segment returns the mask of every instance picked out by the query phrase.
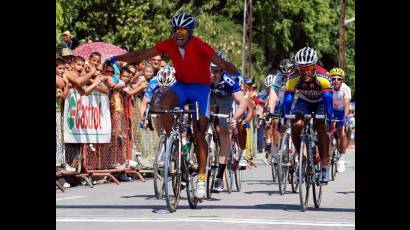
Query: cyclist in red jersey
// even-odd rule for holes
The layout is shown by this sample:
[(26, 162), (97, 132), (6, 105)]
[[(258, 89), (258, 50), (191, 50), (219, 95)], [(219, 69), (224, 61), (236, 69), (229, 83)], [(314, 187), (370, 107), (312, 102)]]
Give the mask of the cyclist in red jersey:
[[(188, 102), (194, 103), (198, 100), (200, 108), (199, 131), (197, 122), (194, 120), (194, 140), (198, 148), (199, 156), (199, 171), (197, 187), (194, 195), (199, 199), (205, 198), (206, 192), (206, 163), (208, 151), (208, 147), (205, 137), (205, 132), (208, 125), (209, 118), (210, 78), (211, 74), (209, 66), (211, 62), (221, 68), (230, 75), (237, 75), (239, 70), (231, 63), (224, 60), (217, 55), (213, 48), (199, 38), (192, 35), (193, 31), (196, 26), (196, 20), (191, 16), (185, 13), (181, 13), (171, 18), (172, 37), (158, 43), (154, 47), (109, 58), (112, 63), (118, 60), (130, 63), (140, 62), (145, 59), (166, 53), (172, 61), (176, 71), (175, 75), (177, 82), (161, 95), (160, 104), (163, 108), (183, 107)], [(167, 133), (171, 132), (172, 122), (172, 115), (161, 116), (162, 122)]]

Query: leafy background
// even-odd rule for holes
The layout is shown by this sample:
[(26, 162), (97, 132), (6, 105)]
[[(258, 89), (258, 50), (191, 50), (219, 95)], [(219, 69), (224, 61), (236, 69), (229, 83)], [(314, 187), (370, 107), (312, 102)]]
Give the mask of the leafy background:
[[(74, 35), (74, 39), (83, 43), (86, 38), (97, 39), (111, 43), (130, 50), (137, 50), (150, 47), (170, 35), (169, 20), (172, 16), (180, 12), (188, 12), (198, 20), (198, 26), (194, 33), (215, 48), (220, 49), (227, 53), (230, 60), (240, 69), (242, 56), (243, 0), (215, 0), (203, 1), (175, 0), (171, 1), (161, 0), (56, 0), (56, 46), (60, 41), (62, 31), (69, 30)], [(339, 0), (334, 0), (254, 0), (252, 12), (253, 19), (252, 56), (252, 76), (260, 89), (263, 84), (263, 78), (269, 73), (275, 73), (279, 62), (283, 58), (291, 57), (301, 48), (307, 45), (316, 49), (319, 57), (319, 64), (328, 70), (337, 66), (338, 59)], [(355, 91), (355, 26), (353, 22), (347, 25), (346, 48), (346, 82), (352, 89), (353, 96)], [(355, 0), (347, 0), (346, 20), (355, 16)]]

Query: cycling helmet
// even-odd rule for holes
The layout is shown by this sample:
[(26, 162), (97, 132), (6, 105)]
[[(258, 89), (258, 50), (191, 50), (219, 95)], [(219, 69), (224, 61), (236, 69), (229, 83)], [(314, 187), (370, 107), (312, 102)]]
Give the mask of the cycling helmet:
[(266, 88), (271, 87), (273, 83), (274, 77), (274, 75), (270, 74), (266, 76), (264, 80), (264, 84)]
[(297, 65), (307, 65), (316, 64), (316, 63), (318, 59), (316, 52), (313, 48), (308, 47), (304, 47), (304, 48), (299, 50), (296, 54), (295, 57), (295, 61)]
[(342, 69), (338, 68), (334, 68), (330, 70), (329, 74), (332, 76), (339, 76), (343, 78), (345, 77), (345, 73)]
[(172, 17), (171, 20), (171, 27), (174, 28), (183, 28), (189, 30), (193, 30), (196, 26), (196, 22), (195, 18), (190, 15), (186, 13), (181, 13), (177, 15)]
[(280, 62), (279, 67), (280, 71), (284, 74), (288, 75), (289, 74), (296, 68), (295, 63), (296, 62), (292, 59), (282, 59)]
[(166, 65), (166, 66), (160, 69), (157, 74), (157, 80), (160, 87), (168, 87), (172, 85), (176, 82), (175, 75), (175, 70), (172, 66), (168, 65)]
[[(224, 61), (228, 61), (227, 57), (224, 52), (223, 52), (219, 50), (215, 50), (215, 51), (217, 55), (218, 56), (224, 60)], [(219, 68), (218, 66), (211, 62), (211, 67), (218, 68)]]

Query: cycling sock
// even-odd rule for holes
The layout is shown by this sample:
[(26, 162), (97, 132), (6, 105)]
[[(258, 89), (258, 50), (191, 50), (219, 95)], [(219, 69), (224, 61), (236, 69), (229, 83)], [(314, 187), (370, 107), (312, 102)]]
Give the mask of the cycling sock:
[(221, 179), (223, 178), (223, 174), (225, 170), (226, 166), (226, 164), (219, 164), (218, 170), (218, 174), (217, 174), (216, 178), (221, 178)]
[(329, 168), (329, 157), (321, 160), (322, 170), (323, 168), (328, 169)]
[(206, 180), (206, 174), (200, 174), (202, 173), (198, 174), (198, 181), (200, 181), (205, 182)]

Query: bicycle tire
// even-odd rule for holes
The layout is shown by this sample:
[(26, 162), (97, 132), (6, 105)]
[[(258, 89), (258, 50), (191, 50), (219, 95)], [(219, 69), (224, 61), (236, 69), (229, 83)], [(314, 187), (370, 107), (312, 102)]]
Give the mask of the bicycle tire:
[(305, 150), (309, 151), (307, 146), (309, 146), (308, 142), (302, 139), (300, 147), (298, 170), (298, 180), (300, 203), (301, 207), (301, 211), (306, 211), (307, 205), (308, 204), (309, 190), (310, 189), (309, 182), (310, 182), (306, 172), (307, 158), (304, 158), (304, 153), (307, 151)]
[(321, 169), (320, 162), (317, 163), (312, 165), (312, 170), (315, 170), (312, 172), (314, 172), (318, 173), (319, 177), (317, 179), (315, 175), (313, 175), (312, 186), (312, 195), (315, 207), (319, 209), (322, 198), (322, 184), (320, 181), (320, 175), (321, 177), (320, 171)]
[[(213, 188), (215, 183), (216, 175), (216, 174), (218, 170), (217, 163), (218, 163), (217, 158), (218, 153), (219, 149), (214, 137), (213, 134), (209, 134), (207, 138), (208, 148), (208, 162), (207, 179), (206, 183), (207, 189), (207, 199), (211, 199), (212, 198)], [(215, 147), (212, 150), (211, 146)]]
[[(191, 142), (189, 157), (184, 159), (185, 172), (187, 180), (186, 185), (187, 198), (190, 208), (192, 209), (196, 208), (199, 200), (195, 197), (196, 185), (198, 178), (198, 170), (197, 172), (198, 166), (198, 162), (196, 158), (195, 148), (193, 143)], [(195, 170), (190, 163), (191, 160), (192, 162), (195, 167)]]
[[(164, 180), (165, 196), (167, 208), (170, 212), (175, 212), (177, 208), (179, 202), (181, 189), (181, 181), (182, 173), (178, 172), (181, 170), (178, 167), (178, 158), (179, 154), (178, 143), (178, 133), (172, 133), (169, 137), (167, 141), (166, 150), (166, 159), (164, 169)], [(168, 183), (171, 182), (171, 185)]]
[(157, 199), (161, 199), (163, 198), (164, 190), (164, 177), (163, 179), (164, 173), (164, 169), (160, 170), (158, 163), (160, 156), (162, 158), (161, 153), (165, 155), (166, 153), (165, 148), (166, 150), (166, 137), (163, 133), (159, 138), (159, 140), (154, 162), (154, 189), (155, 195)]
[(240, 170), (236, 169), (235, 172), (235, 184), (238, 192), (242, 191), (241, 190), (242, 178), (242, 170)]
[(338, 157), (338, 152), (337, 143), (335, 146), (332, 142), (332, 140), (330, 140), (330, 148), (329, 148), (332, 152), (330, 165), (331, 171), (330, 169), (331, 175), (331, 180), (334, 181), (335, 181), (336, 176), (337, 172), (337, 164), (336, 164)]
[(282, 188), (284, 195), (287, 190), (287, 186), (290, 181), (289, 178), (290, 159), (289, 145), (289, 141), (290, 135), (288, 138), (284, 140), (284, 144), (285, 142), (283, 149), (284, 149), (284, 153), (282, 162), (283, 176), (283, 190)]
[(230, 172), (228, 171), (230, 171), (227, 167), (224, 172), (225, 181), (226, 187), (226, 191), (229, 193), (231, 193), (232, 190), (231, 185), (231, 180), (228, 178), (232, 177), (230, 176)]

